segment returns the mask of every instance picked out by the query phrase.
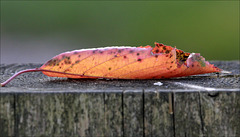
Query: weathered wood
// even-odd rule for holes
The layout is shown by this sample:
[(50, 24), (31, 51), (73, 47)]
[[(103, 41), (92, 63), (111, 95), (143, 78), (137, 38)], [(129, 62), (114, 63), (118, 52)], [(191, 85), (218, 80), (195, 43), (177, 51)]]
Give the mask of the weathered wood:
[(175, 93), (174, 98), (174, 117), (175, 135), (178, 136), (199, 136), (203, 136), (202, 127), (202, 117), (199, 112), (200, 110), (201, 112), (201, 108), (199, 100), (199, 93), (185, 93), (179, 94)]
[(64, 95), (62, 94), (56, 94), (53, 96), (50, 94), (32, 94), (27, 93), (23, 94), (16, 94), (15, 97), (16, 108), (15, 109), (15, 136), (21, 135), (22, 136), (33, 136), (50, 135), (54, 134), (55, 135), (64, 135), (65, 131), (64, 122), (65, 122), (64, 117), (64, 110), (65, 112), (64, 105)]
[(143, 122), (144, 118), (143, 109), (143, 95), (142, 91), (135, 92), (133, 91), (124, 91), (123, 98), (123, 123), (124, 125), (123, 130), (124, 136), (142, 136), (144, 135)]
[(190, 136), (188, 137), (195, 136), (239, 136), (240, 134), (240, 92), (218, 92), (214, 95), (210, 95), (209, 93), (200, 92), (198, 93), (175, 93), (174, 98), (175, 99), (174, 104), (174, 118), (175, 132), (176, 136)]
[(67, 123), (64, 123), (65, 127), (65, 136), (71, 136), (75, 135), (86, 136), (104, 136), (104, 127), (105, 122), (104, 115), (104, 98), (103, 93), (84, 93), (82, 94), (65, 94), (65, 101), (64, 105), (65, 109), (65, 122)]
[[(210, 74), (165, 80), (93, 80), (85, 79), (79, 80), (59, 78), (50, 78), (40, 73), (31, 73), (22, 75), (5, 87), (0, 88), (0, 137), (13, 136), (98, 136), (164, 136), (169, 137), (176, 136), (240, 136), (240, 122), (239, 118), (240, 112), (240, 106), (239, 67), (240, 63), (236, 61), (228, 62), (212, 62), (219, 67), (234, 73), (231, 74)], [(1, 82), (17, 71), (28, 68), (36, 67), (41, 65), (28, 64), (16, 65), (1, 65)], [(157, 86), (153, 84), (160, 81), (164, 84), (161, 86)]]
[(171, 93), (163, 92), (145, 91), (144, 94), (144, 113), (145, 135), (146, 137), (159, 136), (169, 137), (174, 136), (173, 121), (173, 115), (169, 113), (169, 108), (171, 104), (169, 101), (169, 93), (171, 96)]
[(0, 94), (0, 137), (3, 136), (14, 136), (15, 118), (15, 109), (14, 94)]
[(109, 92), (105, 92), (104, 96), (105, 95), (104, 99), (105, 103), (104, 107), (105, 121), (105, 131), (104, 135), (109, 137), (112, 136), (116, 137), (123, 136), (123, 96), (122, 92), (117, 92), (113, 93)]
[[(220, 93), (216, 93), (216, 95), (214, 96), (209, 96), (209, 94), (208, 93), (200, 94), (201, 108), (201, 114), (203, 117), (203, 130), (204, 135), (208, 136), (213, 135), (220, 136), (224, 135), (225, 136), (236, 136), (234, 135), (240, 136), (240, 93), (238, 92), (222, 92)], [(226, 103), (221, 103), (224, 102)]]
[[(83, 136), (108, 135), (113, 136), (132, 135), (158, 136), (162, 135), (167, 136), (173, 136), (174, 132), (178, 136), (195, 136), (193, 135), (213, 136), (218, 135), (235, 136), (239, 135), (239, 126), (240, 122), (239, 118), (240, 110), (240, 92), (220, 92), (218, 97), (211, 97), (207, 92), (177, 93), (174, 94), (174, 115), (169, 113), (168, 93), (154, 92), (144, 93), (144, 96), (129, 92), (124, 99), (123, 117), (120, 103), (122, 98), (118, 92), (113, 100), (119, 105), (112, 104), (105, 101), (105, 105), (101, 105), (104, 101), (103, 93), (65, 94), (66, 93), (56, 94), (15, 94), (1, 94), (1, 134), (10, 136), (15, 135), (31, 136), (50, 135), (65, 135), (69, 136), (77, 134)], [(114, 108), (114, 111), (106, 108)], [(144, 109), (142, 102), (144, 98)], [(12, 98), (12, 100), (7, 100), (8, 98)], [(14, 104), (14, 96), (16, 101)]]

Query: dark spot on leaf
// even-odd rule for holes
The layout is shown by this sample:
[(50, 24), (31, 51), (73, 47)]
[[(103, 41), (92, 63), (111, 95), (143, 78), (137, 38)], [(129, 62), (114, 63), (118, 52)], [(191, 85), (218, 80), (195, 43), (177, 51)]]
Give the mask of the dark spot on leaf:
[(168, 57), (168, 55), (165, 56)]
[(158, 55), (155, 55), (156, 58), (158, 58)]
[(81, 56), (82, 55), (78, 55), (79, 59)]
[(135, 51), (131, 50), (130, 49), (129, 53), (133, 53)]
[(72, 61), (68, 60), (63, 61), (66, 63), (64, 64), (71, 64), (71, 62)]
[(172, 68), (172, 66), (169, 67)]
[(165, 53), (169, 53), (171, 51), (167, 50), (166, 51)]
[(104, 52), (100, 50), (99, 53), (102, 54)]
[(159, 50), (158, 49), (154, 52), (159, 53)]
[(67, 68), (64, 72), (70, 71), (69, 67), (68, 70)]
[(139, 53), (135, 54), (138, 56), (141, 54)]
[(141, 59), (136, 60), (139, 61), (139, 62), (143, 60)]
[(108, 70), (111, 70), (111, 67), (109, 67)]
[(114, 57), (119, 57), (116, 55), (114, 55)]
[(167, 68), (167, 70), (170, 70), (170, 68)]
[(173, 56), (171, 53), (170, 58)]
[(75, 60), (75, 64), (79, 63), (80, 61), (81, 60), (77, 60), (76, 62)]
[(56, 64), (56, 62), (60, 60), (57, 59), (53, 59), (49, 61), (45, 64), (51, 66), (57, 65)]
[(163, 45), (163, 49), (166, 50), (166, 47), (164, 46)]
[(46, 64), (46, 66), (51, 65), (51, 60), (49, 60)]
[(156, 43), (156, 46), (158, 47), (165, 46), (163, 44)]
[(194, 67), (193, 63), (192, 66), (193, 67)]
[(174, 61), (171, 61), (172, 64)]
[(125, 59), (128, 57), (124, 56)]

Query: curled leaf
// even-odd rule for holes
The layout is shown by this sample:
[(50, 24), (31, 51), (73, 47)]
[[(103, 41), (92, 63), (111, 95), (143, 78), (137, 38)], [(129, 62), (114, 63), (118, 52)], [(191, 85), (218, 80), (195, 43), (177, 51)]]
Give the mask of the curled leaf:
[(181, 50), (172, 47), (157, 43), (155, 43), (155, 47), (148, 46), (142, 47), (111, 47), (91, 49), (74, 50), (74, 51), (62, 53), (54, 57), (48, 61), (39, 68), (21, 71), (13, 76), (8, 80), (0, 85), (4, 86), (5, 85), (18, 75), (26, 72), (41, 71), (46, 75), (52, 77), (84, 78), (88, 78), (127, 79), (157, 79), (177, 77), (208, 73), (216, 72), (220, 72), (221, 70), (208, 62), (198, 53), (186, 53)]

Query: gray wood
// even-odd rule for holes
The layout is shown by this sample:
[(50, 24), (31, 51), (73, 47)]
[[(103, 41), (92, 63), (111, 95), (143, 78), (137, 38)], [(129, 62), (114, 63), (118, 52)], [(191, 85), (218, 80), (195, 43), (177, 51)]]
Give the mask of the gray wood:
[(64, 122), (65, 130), (65, 135), (68, 136), (78, 135), (83, 136), (104, 136), (104, 131), (105, 125), (104, 127), (105, 122), (104, 115), (104, 98), (103, 93), (85, 93), (81, 94), (65, 94), (65, 103), (64, 107), (65, 113), (65, 124)]
[(228, 136), (240, 136), (240, 92), (223, 92), (219, 93), (215, 93), (217, 94), (215, 96), (211, 96), (207, 93), (200, 94), (201, 108), (201, 114), (203, 118), (203, 123), (202, 121), (203, 127), (204, 135), (209, 136), (223, 136), (221, 135)]
[(151, 92), (144, 92), (144, 116), (145, 132), (145, 136), (148, 137), (160, 137), (164, 136), (165, 137), (169, 137), (174, 136), (173, 121), (173, 116), (169, 111), (169, 107), (171, 104), (169, 101), (169, 93), (171, 97), (171, 93), (161, 92), (154, 92), (149, 91)]
[[(35, 73), (29, 73), (21, 75), (14, 80), (5, 87), (0, 87), (0, 137), (13, 136), (98, 136), (155, 136), (217, 136), (240, 136), (240, 90), (239, 83), (240, 77), (239, 68), (240, 64), (239, 61), (215, 61), (211, 63), (225, 70), (233, 72), (230, 74), (207, 74), (182, 78), (178, 78), (163, 80), (111, 80), (97, 79), (99, 80), (83, 79), (78, 80), (62, 78), (50, 78), (39, 72)], [(0, 82), (4, 81), (14, 73), (20, 70), (30, 68), (39, 67), (39, 64), (12, 64), (8, 65), (0, 64)], [(163, 85), (159, 87), (153, 84), (160, 81)]]
[(144, 135), (143, 122), (144, 118), (143, 109), (144, 106), (143, 101), (143, 92), (141, 91), (137, 92), (131, 91), (124, 91), (123, 98), (123, 122), (124, 126), (123, 129), (123, 135), (126, 136), (134, 137), (138, 136), (142, 136)]
[(24, 94), (15, 94), (16, 98), (15, 99), (16, 103), (15, 114), (15, 135), (18, 136), (18, 135), (25, 136), (32, 136), (51, 135), (53, 134), (57, 136), (64, 135), (65, 131), (64, 122), (64, 95), (62, 94), (56, 94), (53, 96), (50, 94), (30, 94), (26, 93)]
[(199, 93), (183, 93), (179, 94), (175, 93), (174, 98), (174, 121), (175, 135), (178, 136), (185, 136), (189, 137), (194, 136), (203, 136), (202, 126), (201, 124), (202, 120), (202, 116), (200, 115), (201, 107), (201, 106), (199, 98)]
[(9, 136), (14, 136), (15, 116), (15, 110), (14, 94), (0, 94), (0, 137)]
[(122, 92), (110, 93), (112, 92), (105, 92), (105, 97), (104, 99), (105, 103), (104, 107), (105, 121), (105, 131), (104, 135), (109, 137), (112, 136), (116, 137), (123, 136), (123, 96)]
[(200, 93), (175, 93), (174, 98), (175, 99), (174, 104), (174, 115), (175, 135), (178, 136), (188, 136), (186, 137), (199, 136), (240, 136), (240, 92), (217, 92), (213, 94), (198, 92)]

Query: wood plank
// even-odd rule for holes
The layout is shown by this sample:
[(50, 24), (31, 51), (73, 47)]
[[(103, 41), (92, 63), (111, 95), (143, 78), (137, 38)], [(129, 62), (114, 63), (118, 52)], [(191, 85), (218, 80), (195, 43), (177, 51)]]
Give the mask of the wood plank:
[(0, 94), (0, 137), (9, 136), (14, 136), (15, 134), (15, 116), (15, 109), (14, 94)]
[(175, 128), (175, 132), (176, 136), (185, 136), (189, 137), (194, 136), (240, 136), (240, 122), (239, 118), (240, 114), (240, 92), (215, 92), (216, 95), (212, 95), (208, 93), (204, 92), (197, 93), (175, 93), (174, 112)]
[(112, 92), (107, 92), (106, 91), (104, 100), (105, 102), (105, 107), (104, 105), (105, 114), (104, 112), (105, 118), (105, 136), (111, 136), (118, 137), (123, 136), (123, 94), (122, 92), (118, 92), (110, 93)]
[(104, 130), (105, 132), (104, 125), (105, 124), (104, 117), (104, 93), (88, 93), (76, 94), (72, 93), (74, 94), (66, 94), (65, 97), (65, 120), (64, 118), (65, 124), (65, 135), (68, 136), (78, 135), (81, 136), (104, 136)]
[(170, 106), (172, 102), (169, 102), (169, 93), (172, 98), (171, 93), (163, 92), (157, 92), (145, 91), (144, 94), (144, 112), (145, 136), (148, 137), (162, 137), (162, 136), (166, 137), (170, 137), (174, 136), (173, 121), (173, 116), (169, 111), (169, 106)]
[(63, 119), (64, 115), (64, 95), (62, 94), (36, 94), (32, 93), (34, 94), (16, 94), (15, 103), (16, 101), (15, 116), (16, 123), (15, 128), (16, 128), (15, 132), (15, 135), (28, 136), (54, 135), (59, 136), (64, 135), (65, 131), (64, 123)]
[(202, 122), (204, 134), (204, 136), (231, 136), (235, 137), (240, 136), (240, 92), (215, 92), (217, 93), (211, 95), (207, 93), (201, 93), (200, 96), (201, 110)]
[(202, 117), (200, 113), (200, 106), (199, 101), (200, 103), (199, 97), (199, 93), (175, 93), (174, 96), (174, 120), (175, 136), (184, 136), (188, 137), (195, 136), (203, 136), (202, 126), (201, 123), (201, 119)]
[(123, 121), (124, 125), (123, 130), (123, 136), (136, 137), (136, 136), (140, 137), (144, 135), (143, 124), (143, 118), (144, 120), (143, 111), (143, 106), (144, 108), (143, 99), (143, 94), (142, 90), (138, 91), (139, 92), (134, 92), (130, 90), (126, 90), (128, 91), (124, 91), (123, 98)]

